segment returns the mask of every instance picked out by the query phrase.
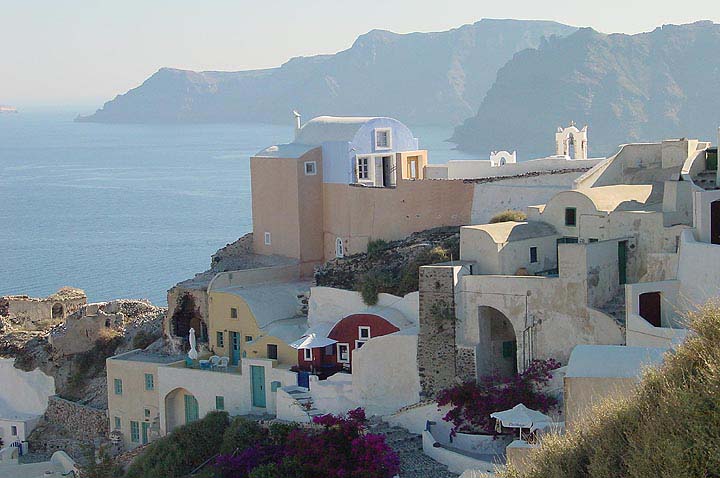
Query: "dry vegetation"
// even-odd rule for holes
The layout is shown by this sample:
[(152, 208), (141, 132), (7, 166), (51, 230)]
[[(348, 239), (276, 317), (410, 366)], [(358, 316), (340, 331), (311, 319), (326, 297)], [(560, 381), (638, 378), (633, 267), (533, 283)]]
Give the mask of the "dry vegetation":
[(497, 223), (510, 221), (514, 221), (521, 222), (527, 220), (527, 215), (523, 211), (515, 210), (507, 210), (496, 214), (490, 219), (489, 223)]
[(562, 436), (550, 436), (543, 441), (542, 447), (533, 454), (527, 469), (522, 473), (512, 469), (503, 472), (504, 478), (554, 478), (577, 477), (610, 478), (670, 477), (674, 478), (720, 476), (720, 303), (706, 305), (691, 317), (691, 328), (696, 333), (673, 354), (668, 354), (663, 367), (646, 372), (637, 393), (621, 401), (607, 402), (597, 408), (576, 431)]

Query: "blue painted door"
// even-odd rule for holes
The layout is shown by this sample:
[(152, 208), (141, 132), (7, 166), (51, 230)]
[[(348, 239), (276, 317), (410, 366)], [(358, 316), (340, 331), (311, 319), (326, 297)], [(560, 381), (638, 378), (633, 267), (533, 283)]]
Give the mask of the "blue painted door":
[(238, 365), (240, 356), (240, 342), (239, 333), (232, 331), (231, 334), (231, 365)]
[(146, 422), (142, 422), (142, 428), (141, 443), (143, 444), (147, 444), (149, 440), (148, 439), (149, 431), (150, 427), (150, 423)]
[(251, 366), (252, 397), (252, 406), (266, 408), (265, 381), (264, 367), (260, 366)]

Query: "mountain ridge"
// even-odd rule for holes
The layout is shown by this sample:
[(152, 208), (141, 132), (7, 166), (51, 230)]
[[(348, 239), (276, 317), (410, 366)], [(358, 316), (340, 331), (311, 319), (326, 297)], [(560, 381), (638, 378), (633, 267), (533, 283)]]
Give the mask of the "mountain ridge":
[(77, 121), (100, 122), (161, 123), (246, 122), (288, 123), (291, 109), (298, 109), (306, 118), (322, 114), (392, 116), (412, 124), (456, 124), (474, 114), (485, 94), (494, 81), (497, 70), (518, 51), (538, 46), (542, 38), (573, 33), (577, 28), (550, 21), (485, 19), (442, 32), (400, 34), (377, 28), (357, 37), (351, 47), (334, 54), (291, 58), (279, 67), (234, 72), (212, 71), (199, 72), (163, 67), (137, 87), (115, 97), (92, 115), (77, 117)]

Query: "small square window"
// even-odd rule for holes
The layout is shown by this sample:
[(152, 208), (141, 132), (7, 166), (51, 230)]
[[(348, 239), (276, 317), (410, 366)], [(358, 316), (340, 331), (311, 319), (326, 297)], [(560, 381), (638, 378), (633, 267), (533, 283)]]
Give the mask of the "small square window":
[(121, 428), (121, 418), (119, 417), (114, 417), (114, 429), (116, 430), (120, 430)]
[(224, 348), (224, 334), (222, 331), (218, 331), (216, 334), (216, 342), (218, 347), (223, 348)]
[(363, 340), (356, 340), (355, 343), (355, 349), (360, 349), (365, 343), (365, 341)]
[(392, 149), (392, 145), (391, 128), (383, 128), (381, 129), (375, 129), (375, 145), (376, 149)]
[(149, 418), (151, 414), (151, 413), (150, 409), (146, 408), (144, 410), (144, 416), (145, 418)]
[(537, 255), (537, 247), (530, 247), (529, 254), (530, 252), (530, 263), (536, 263), (538, 262)]
[(303, 349), (303, 357), (305, 361), (312, 361), (313, 357), (312, 356), (312, 349)]
[(145, 390), (150, 391), (154, 390), (154, 378), (153, 374), (145, 374)]
[(565, 211), (565, 225), (571, 227), (575, 227), (577, 222), (576, 213), (576, 208), (566, 208)]
[(358, 337), (362, 339), (368, 339), (371, 337), (370, 332), (370, 327), (366, 326), (360, 326), (358, 332)]
[(278, 346), (274, 344), (267, 344), (267, 358), (270, 359), (277, 360), (278, 358)]
[(117, 379), (114, 379), (114, 393), (117, 395), (122, 395), (123, 391), (122, 381), (123, 380), (115, 378)]
[(271, 233), (269, 232), (265, 232), (264, 235), (264, 244), (267, 245), (271, 245)]
[(231, 308), (230, 309), (230, 318), (235, 319), (239, 318), (238, 317), (238, 309), (233, 307)]
[(215, 399), (216, 404), (215, 407), (217, 411), (224, 411), (225, 409), (224, 396), (216, 396)]
[(12, 436), (16, 436), (18, 435), (17, 426), (11, 426), (11, 434)]
[(250, 336), (248, 335), (244, 337), (244, 341), (247, 342), (252, 342), (253, 340), (253, 336)]
[(305, 176), (306, 175), (316, 175), (317, 173), (317, 166), (315, 161), (308, 161), (304, 163)]

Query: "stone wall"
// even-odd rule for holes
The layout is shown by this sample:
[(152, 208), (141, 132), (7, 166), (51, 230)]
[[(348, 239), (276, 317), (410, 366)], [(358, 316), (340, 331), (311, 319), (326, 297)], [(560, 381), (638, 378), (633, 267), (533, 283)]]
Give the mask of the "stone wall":
[(438, 265), (421, 267), (419, 278), (419, 331), (417, 356), (421, 387), (421, 397), (430, 398), (435, 396), (437, 392), (455, 383), (456, 372), (455, 321), (456, 314), (455, 310), (454, 289), (456, 270), (460, 266)]
[(91, 442), (100, 437), (107, 437), (109, 432), (109, 427), (107, 414), (106, 410), (102, 410), (87, 406), (78, 403), (63, 399), (57, 396), (49, 397), (48, 407), (43, 418), (46, 423), (61, 426), (65, 431), (68, 437), (81, 441)]
[(456, 356), (456, 373), (459, 380), (466, 381), (475, 380), (477, 377), (475, 347), (458, 346)]
[(216, 267), (238, 256), (248, 255), (253, 253), (253, 233), (251, 232), (241, 237), (237, 240), (220, 249), (214, 254), (211, 257), (211, 268)]

